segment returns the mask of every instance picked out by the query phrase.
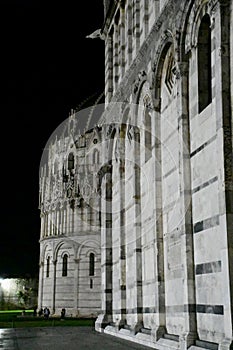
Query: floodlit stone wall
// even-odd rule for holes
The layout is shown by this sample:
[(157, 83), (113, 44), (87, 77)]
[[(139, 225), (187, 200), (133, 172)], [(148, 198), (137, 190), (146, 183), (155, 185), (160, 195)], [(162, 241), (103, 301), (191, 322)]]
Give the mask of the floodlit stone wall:
[[(82, 136), (71, 127), (77, 118), (74, 113), (65, 123), (64, 129), (59, 138), (48, 140), (48, 152), (43, 160), (40, 173), (40, 199), (41, 221), (40, 260), (39, 294), (38, 301), (39, 308), (49, 307), (52, 314), (60, 314), (62, 308), (66, 308), (66, 314), (74, 316), (96, 316), (100, 309), (100, 227), (98, 201), (95, 183), (95, 174), (99, 167), (99, 152), (94, 132), (88, 132)], [(71, 133), (76, 137), (75, 141)]]
[(102, 138), (108, 146), (104, 148), (102, 157), (109, 164), (101, 178), (101, 208), (103, 212), (101, 226), (102, 312), (96, 323), (95, 329), (159, 349), (232, 349), (233, 244), (232, 137), (232, 1), (137, 1), (129, 0), (112, 3), (103, 29), (106, 45), (106, 107), (100, 123), (106, 126), (102, 129)]
[(213, 349), (232, 350), (233, 260), (233, 222), (232, 95), (232, 20), (233, 0), (151, 1), (126, 0), (122, 1), (105, 1), (105, 20), (100, 37), (105, 39), (105, 109), (90, 128), (88, 115), (83, 119), (87, 126), (80, 131), (75, 126), (75, 112), (70, 117), (65, 131), (48, 145), (48, 156), (41, 169), (40, 182), (41, 237), (39, 305), (50, 307), (54, 313), (59, 313), (64, 306), (71, 315), (97, 315), (96, 330), (118, 336), (157, 349)]

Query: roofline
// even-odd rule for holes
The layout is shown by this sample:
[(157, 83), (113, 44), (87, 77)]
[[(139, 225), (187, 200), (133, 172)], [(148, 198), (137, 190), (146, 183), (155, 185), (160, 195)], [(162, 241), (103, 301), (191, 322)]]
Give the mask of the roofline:
[(115, 11), (119, 1), (117, 0), (111, 0), (111, 1), (106, 14), (105, 17), (104, 22), (101, 29), (101, 34), (107, 35), (107, 29), (115, 13)]

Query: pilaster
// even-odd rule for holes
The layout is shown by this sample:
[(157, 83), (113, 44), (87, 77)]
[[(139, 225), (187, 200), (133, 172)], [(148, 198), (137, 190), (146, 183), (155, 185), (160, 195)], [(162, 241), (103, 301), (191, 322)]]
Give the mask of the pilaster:
[(215, 58), (215, 71), (216, 81), (215, 85), (216, 107), (216, 119), (217, 147), (219, 166), (219, 179), (221, 179), (218, 190), (220, 207), (220, 222), (223, 228), (223, 236), (224, 248), (222, 251), (223, 275), (223, 285), (224, 291), (222, 296), (224, 301), (224, 324), (225, 338), (220, 345), (220, 349), (229, 349), (233, 348), (233, 266), (232, 262), (233, 260), (233, 160), (232, 156), (233, 152), (232, 147), (232, 112), (230, 102), (230, 36), (230, 2), (226, 0), (219, 1), (214, 8), (213, 14), (215, 26), (215, 40), (217, 48)]
[(99, 315), (95, 324), (95, 329), (100, 332), (113, 320), (112, 315), (112, 250), (112, 169), (110, 166), (102, 179), (101, 192), (103, 197), (102, 198), (101, 209), (102, 213), (101, 218), (102, 223), (101, 232), (101, 259), (102, 263), (101, 268), (102, 290), (102, 313)]
[(43, 306), (43, 286), (44, 270), (44, 263), (42, 260), (39, 265), (39, 280), (38, 297), (38, 309), (41, 309)]
[(133, 176), (134, 193), (134, 228), (133, 237), (134, 241), (132, 245), (134, 257), (134, 272), (135, 294), (136, 298), (134, 307), (136, 310), (136, 314), (135, 321), (131, 329), (134, 334), (138, 333), (143, 326), (143, 309), (142, 286), (142, 253), (141, 230), (141, 164), (140, 151), (141, 153), (140, 144), (140, 130), (136, 127), (134, 130), (134, 141), (135, 141), (133, 145), (134, 149), (134, 172)]
[(180, 226), (181, 234), (181, 246), (183, 249), (181, 257), (182, 261), (184, 277), (183, 294), (183, 304), (187, 306), (187, 310), (183, 309), (184, 325), (184, 332), (179, 336), (180, 349), (185, 350), (190, 346), (195, 344), (195, 340), (198, 338), (197, 333), (196, 311), (191, 306), (196, 304), (194, 258), (194, 248), (192, 222), (192, 210), (191, 187), (190, 151), (190, 138), (188, 103), (188, 63), (184, 62), (178, 62), (176, 66), (177, 92), (177, 100), (178, 122), (180, 145), (179, 143), (180, 149), (179, 155), (180, 159), (179, 165), (180, 181), (180, 205), (182, 213)]
[(74, 259), (74, 310), (76, 311), (76, 315), (78, 316), (79, 300), (79, 285), (78, 287), (79, 281), (79, 265), (80, 259)]
[(55, 308), (56, 304), (55, 306), (56, 300), (56, 270), (57, 260), (53, 260), (53, 272), (52, 279), (53, 277), (52, 282), (52, 301), (51, 306), (52, 304), (52, 312), (55, 313)]
[(154, 158), (156, 159), (155, 168), (155, 256), (157, 269), (156, 274), (156, 279), (155, 292), (157, 296), (157, 300), (158, 310), (156, 319), (156, 323), (152, 331), (151, 335), (154, 342), (158, 341), (166, 332), (165, 305), (165, 286), (164, 263), (164, 241), (163, 230), (162, 207), (162, 185), (161, 162), (162, 162), (161, 155), (161, 142), (160, 103), (156, 103), (159, 101), (155, 101), (156, 105), (157, 109), (154, 114), (155, 145), (154, 154)]

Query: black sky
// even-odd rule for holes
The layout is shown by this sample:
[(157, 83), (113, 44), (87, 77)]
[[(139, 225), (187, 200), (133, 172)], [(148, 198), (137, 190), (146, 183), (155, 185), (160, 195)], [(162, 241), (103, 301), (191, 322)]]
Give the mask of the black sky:
[(51, 134), (61, 122), (67, 118), (70, 110), (92, 95), (98, 96), (104, 91), (104, 42), (98, 39), (86, 39), (86, 36), (102, 26), (103, 20), (103, 11), (102, 0), (63, 2), (53, 5), (43, 4), (34, 0), (6, 0), (1, 2), (0, 20), (1, 26), (1, 157), (1, 215), (0, 228), (1, 232), (0, 255), (0, 277), (15, 276), (36, 275), (38, 271), (39, 251), (39, 238), (40, 222), (38, 206), (38, 178), (40, 159), (45, 145)]

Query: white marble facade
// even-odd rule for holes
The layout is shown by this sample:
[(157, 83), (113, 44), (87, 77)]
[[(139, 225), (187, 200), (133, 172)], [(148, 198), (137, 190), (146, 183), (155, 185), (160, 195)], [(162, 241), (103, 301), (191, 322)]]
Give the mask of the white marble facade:
[(105, 1), (105, 20), (102, 32), (106, 45), (106, 66), (105, 111), (102, 117), (104, 147), (102, 157), (109, 163), (101, 179), (101, 210), (107, 213), (101, 223), (102, 311), (96, 322), (96, 330), (151, 346), (156, 349), (232, 349), (233, 283), (233, 211), (232, 162), (233, 50), (233, 1), (203, 0), (181, 1), (137, 0)]
[(66, 315), (82, 317), (96, 317), (101, 308), (100, 285), (100, 221), (99, 202), (95, 182), (95, 174), (99, 167), (99, 154), (98, 145), (95, 144), (98, 137), (97, 132), (88, 132), (84, 135), (79, 135), (75, 126), (77, 119), (74, 112), (54, 133), (47, 144), (41, 161), (40, 178), (40, 200), (41, 222), (40, 253), (40, 265), (38, 307), (49, 307), (53, 314), (60, 315), (62, 307), (66, 309)]
[[(105, 20), (100, 34), (105, 41), (105, 109), (95, 126), (80, 133), (68, 126), (68, 134), (53, 141), (49, 149), (49, 157), (40, 177), (40, 202), (42, 225), (40, 243), (41, 247), (39, 305), (51, 307), (55, 313), (65, 306), (73, 315), (97, 315), (96, 330), (120, 337), (161, 350), (170, 349), (212, 349), (229, 350), (233, 348), (232, 335), (233, 305), (233, 223), (232, 135), (233, 81), (233, 0), (132, 0), (118, 1), (104, 0)], [(68, 263), (67, 276), (62, 276), (66, 259)], [(93, 255), (95, 260), (95, 271), (90, 273)], [(47, 277), (48, 257), (50, 269)]]

